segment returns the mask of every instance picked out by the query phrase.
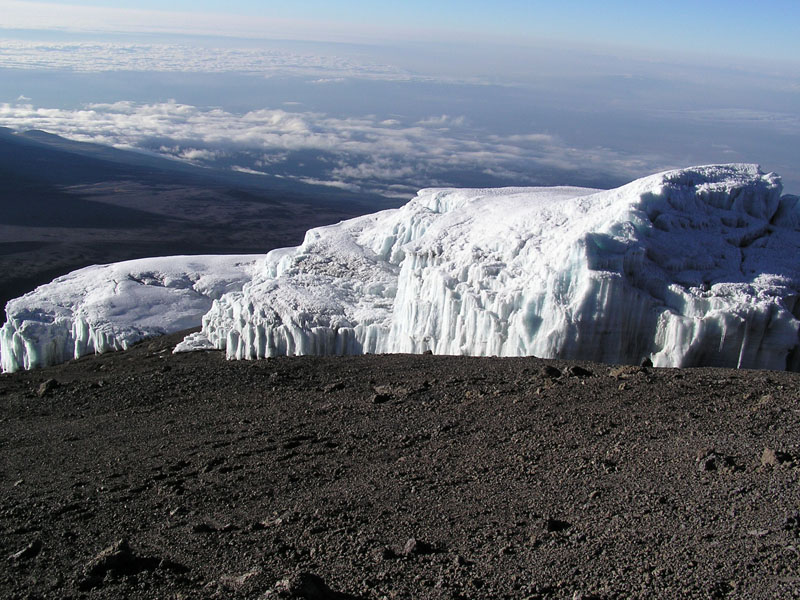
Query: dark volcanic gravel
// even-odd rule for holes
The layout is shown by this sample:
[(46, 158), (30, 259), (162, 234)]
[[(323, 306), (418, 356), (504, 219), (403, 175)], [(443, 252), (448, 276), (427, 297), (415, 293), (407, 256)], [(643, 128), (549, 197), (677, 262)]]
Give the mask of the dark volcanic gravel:
[(219, 352), (171, 355), (176, 335), (140, 344), (128, 352), (89, 357), (54, 368), (0, 377), (0, 598), (306, 598), (313, 599), (448, 598), (787, 598), (800, 596), (800, 427), (799, 374), (705, 369), (682, 370), (624, 367), (557, 361), (426, 356), (301, 357), (230, 363)]

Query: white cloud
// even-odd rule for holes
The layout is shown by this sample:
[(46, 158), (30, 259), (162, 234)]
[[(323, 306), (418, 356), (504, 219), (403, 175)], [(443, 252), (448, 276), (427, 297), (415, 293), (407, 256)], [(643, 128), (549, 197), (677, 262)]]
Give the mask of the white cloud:
[(336, 77), (334, 78), (322, 78), (309, 81), (308, 83), (316, 85), (322, 85), (336, 83), (342, 83), (346, 81), (346, 79), (342, 77)]
[(249, 174), (264, 176), (268, 176), (269, 174), (262, 171), (259, 171), (245, 167), (240, 166), (236, 165), (232, 167), (231, 166), (231, 170), (238, 172)]
[(356, 60), (333, 54), (302, 53), (267, 47), (214, 47), (195, 45), (93, 42), (40, 42), (0, 39), (0, 68), (40, 70), (65, 70), (83, 72), (130, 71), (141, 72), (194, 72), (213, 73), (232, 72), (271, 75), (293, 74), (318, 77), (313, 83), (319, 84), (341, 82), (349, 78), (360, 78), (407, 81), (412, 78), (407, 71), (388, 65)]
[(421, 120), (417, 122), (418, 125), (426, 127), (436, 127), (440, 128), (453, 127), (451, 126), (458, 127), (464, 125), (465, 120), (463, 116), (454, 117), (446, 115), (439, 115), (441, 116), (430, 117)]
[(356, 192), (361, 191), (361, 187), (357, 185), (340, 181), (327, 180), (323, 180), (315, 178), (305, 177), (297, 177), (298, 180), (308, 184), (339, 188), (344, 190)]
[(183, 148), (178, 147), (171, 153), (184, 160), (192, 162), (200, 162), (204, 161), (208, 162), (219, 159), (224, 154), (214, 151), (205, 149)]
[(593, 173), (629, 179), (667, 166), (658, 156), (626, 155), (604, 148), (572, 148), (555, 136), (535, 132), (498, 136), (472, 129), (461, 116), (441, 115), (413, 123), (404, 123), (397, 119), (387, 121), (372, 115), (339, 119), (322, 113), (264, 109), (236, 114), (217, 108), (204, 108), (173, 102), (144, 104), (121, 102), (88, 105), (79, 110), (44, 108), (26, 104), (0, 104), (0, 125), (18, 130), (39, 129), (76, 140), (151, 151), (198, 164), (295, 178), (306, 182), (352, 190), (378, 190), (391, 195), (399, 191), (391, 186), (458, 185), (458, 173), (485, 174), (505, 185), (536, 184), (544, 171), (558, 169), (582, 175)]

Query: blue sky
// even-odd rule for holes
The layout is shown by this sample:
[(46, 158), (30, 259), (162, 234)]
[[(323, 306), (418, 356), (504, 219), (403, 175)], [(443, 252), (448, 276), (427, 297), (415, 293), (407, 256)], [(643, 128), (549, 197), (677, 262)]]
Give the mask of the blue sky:
[[(324, 39), (327, 35), (337, 40), (370, 41), (370, 29), (379, 40), (394, 35), (400, 38), (436, 40), (438, 36), (468, 33), (510, 43), (535, 43), (553, 39), (586, 45), (610, 45), (635, 46), (663, 53), (694, 53), (798, 61), (800, 54), (800, 36), (796, 33), (800, 22), (800, 3), (796, 0), (764, 0), (759, 3), (741, 0), (673, 0), (669, 1), (587, 0), (542, 1), (496, 0), (492, 3), (475, 0), (407, 0), (399, 4), (358, 0), (286, 2), (249, 0), (174, 0), (170, 2), (147, 0), (108, 2), (97, 0), (51, 0), (47, 3), (15, 0), (0, 0), (5, 28), (28, 23), (37, 14), (47, 14), (49, 5), (93, 7), (96, 12), (75, 13), (72, 21), (62, 20), (62, 27), (87, 30), (108, 25), (107, 11), (123, 9), (182, 12), (192, 16), (184, 22), (190, 29), (193, 21), (205, 13), (228, 15), (228, 19), (218, 22), (220, 32), (232, 35), (238, 34), (256, 36), (261, 23), (268, 36), (282, 31), (287, 37)], [(162, 27), (167, 20), (152, 14), (152, 25)], [(280, 19), (282, 27), (272, 31), (266, 23)], [(146, 29), (145, 23), (131, 22), (131, 29)]]

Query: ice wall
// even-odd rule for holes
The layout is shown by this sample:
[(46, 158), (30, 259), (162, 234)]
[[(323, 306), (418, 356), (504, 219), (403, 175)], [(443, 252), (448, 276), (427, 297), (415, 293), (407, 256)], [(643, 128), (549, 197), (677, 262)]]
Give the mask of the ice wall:
[(7, 321), (0, 330), (0, 362), (5, 373), (55, 364), (90, 353), (122, 349), (144, 338), (198, 326), (202, 315), (210, 308), (212, 301), (227, 292), (238, 289), (250, 278), (258, 256), (178, 256), (135, 260), (106, 265), (89, 267), (73, 272), (8, 303), (6, 307)]
[(0, 331), (0, 358), (4, 372), (52, 364), (91, 352), (123, 348), (144, 337), (202, 324), (202, 331), (187, 338), (177, 349), (218, 348), (234, 360), (296, 354), (340, 354), (430, 351), (447, 354), (551, 357), (635, 364), (648, 357), (658, 366), (703, 365), (800, 370), (800, 202), (796, 196), (781, 196), (780, 178), (753, 165), (718, 165), (678, 170), (654, 175), (607, 192), (580, 188), (427, 189), (403, 207), (308, 231), (301, 246), (276, 250), (262, 257), (168, 257), (93, 267), (72, 273), (7, 304), (8, 321)]
[(649, 358), (658, 366), (707, 365), (771, 369), (800, 368), (798, 331), (800, 314), (800, 208), (796, 197), (782, 196), (779, 178), (752, 165), (722, 165), (687, 169), (654, 175), (608, 192), (573, 188), (534, 188), (487, 190), (424, 189), (405, 207), (309, 231), (302, 246), (271, 254), (266, 265), (241, 291), (222, 296), (203, 318), (203, 331), (184, 342), (182, 350), (204, 347), (224, 348), (229, 358), (255, 358), (286, 354), (333, 354), (430, 351), (446, 354), (555, 357), (629, 363)]

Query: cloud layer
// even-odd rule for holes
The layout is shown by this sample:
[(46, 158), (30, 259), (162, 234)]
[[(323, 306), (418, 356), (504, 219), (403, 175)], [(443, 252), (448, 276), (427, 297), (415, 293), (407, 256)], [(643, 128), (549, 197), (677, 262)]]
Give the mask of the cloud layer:
[(396, 67), (329, 54), (291, 52), (275, 48), (217, 47), (190, 45), (94, 42), (39, 42), (12, 40), (0, 40), (0, 68), (62, 70), (84, 72), (124, 71), (221, 73), (230, 72), (276, 75), (283, 74), (321, 76), (328, 78), (355, 77), (386, 80), (406, 80), (412, 77), (409, 73)]
[(35, 107), (29, 104), (0, 104), (0, 125), (19, 130), (39, 129), (75, 140), (151, 151), (199, 165), (275, 175), (352, 190), (361, 189), (391, 195), (405, 195), (419, 187), (435, 185), (497, 185), (586, 183), (592, 175), (625, 180), (668, 166), (658, 156), (629, 156), (603, 148), (571, 148), (554, 135), (534, 132), (502, 136), (475, 129), (461, 116), (438, 115), (414, 122), (381, 119), (373, 115), (339, 119), (322, 113), (264, 109), (236, 114), (217, 108), (204, 108), (173, 102), (149, 104), (119, 102), (111, 104), (93, 104), (77, 110)]

